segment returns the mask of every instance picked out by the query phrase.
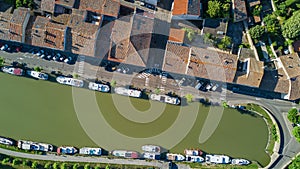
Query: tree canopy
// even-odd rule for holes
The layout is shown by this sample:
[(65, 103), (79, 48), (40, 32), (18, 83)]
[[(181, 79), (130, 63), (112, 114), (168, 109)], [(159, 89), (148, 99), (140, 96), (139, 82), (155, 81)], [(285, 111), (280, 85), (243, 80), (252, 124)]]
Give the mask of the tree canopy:
[(208, 15), (212, 18), (214, 18), (219, 17), (222, 9), (221, 8), (221, 2), (217, 1), (218, 0), (214, 0), (212, 1), (208, 1), (208, 10), (206, 11)]
[(290, 122), (295, 123), (299, 123), (298, 110), (295, 108), (293, 108), (288, 111), (288, 115), (287, 116)]
[(300, 167), (300, 155), (298, 155), (294, 160), (293, 159), (291, 163), (288, 167), (288, 169), (299, 169)]
[(293, 16), (286, 21), (282, 27), (282, 33), (285, 38), (294, 39), (295, 39), (300, 36), (300, 11), (296, 11), (298, 12), (294, 12)]
[(297, 141), (300, 142), (300, 126), (297, 126), (293, 128), (292, 132)]
[(249, 33), (252, 38), (257, 39), (261, 37), (263, 36), (261, 35), (263, 35), (265, 31), (263, 27), (259, 25), (257, 25), (255, 26), (251, 28), (250, 27)]
[(267, 15), (267, 16), (263, 18), (263, 22), (265, 23), (267, 31), (270, 33), (271, 33), (275, 35), (276, 33), (277, 35), (280, 30), (280, 25), (278, 20), (275, 15), (271, 14)]

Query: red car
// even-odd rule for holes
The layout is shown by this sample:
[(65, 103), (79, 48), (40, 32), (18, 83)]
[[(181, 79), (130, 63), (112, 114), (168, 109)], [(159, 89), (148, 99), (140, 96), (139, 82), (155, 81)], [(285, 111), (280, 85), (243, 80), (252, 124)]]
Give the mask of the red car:
[(22, 48), (21, 46), (17, 46), (16, 48), (16, 52), (20, 52)]

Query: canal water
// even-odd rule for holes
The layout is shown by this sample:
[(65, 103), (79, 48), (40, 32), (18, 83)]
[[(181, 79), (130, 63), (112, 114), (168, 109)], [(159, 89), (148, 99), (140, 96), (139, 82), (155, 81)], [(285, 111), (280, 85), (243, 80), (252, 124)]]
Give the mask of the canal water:
[[(126, 137), (124, 144), (120, 144), (119, 140), (115, 142), (110, 138), (109, 131), (97, 127), (97, 122), (90, 125), (95, 127), (95, 131), (98, 135), (103, 136), (102, 140), (111, 141), (110, 146), (103, 142), (100, 146), (107, 150), (118, 149), (130, 149), (141, 151), (140, 144), (150, 144), (147, 139), (143, 143), (143, 138), (151, 138), (158, 139), (160, 137), (170, 139), (170, 145), (166, 142), (156, 142), (152, 144), (162, 145), (173, 152), (183, 153), (184, 148), (198, 148), (209, 153), (224, 154), (232, 157), (245, 158), (251, 160), (257, 161), (262, 165), (267, 165), (271, 159), (265, 151), (268, 139), (268, 131), (267, 126), (262, 118), (254, 114), (249, 114), (228, 108), (223, 110), (219, 107), (212, 107), (196, 103), (184, 106), (179, 106), (167, 105), (142, 99), (130, 98), (113, 94), (105, 94), (82, 89), (75, 89), (94, 96), (102, 119), (115, 131)], [(74, 89), (71, 87), (47, 81), (36, 80), (23, 77), (18, 77), (0, 73), (0, 135), (16, 139), (25, 139), (49, 143), (59, 146), (62, 145), (69, 145), (78, 147), (89, 146), (96, 146), (102, 142), (89, 137), (90, 135), (84, 127), (76, 108), (74, 96)], [(205, 142), (199, 143), (199, 134), (207, 132), (201, 130), (209, 115), (214, 113), (221, 113), (221, 117), (220, 121), (216, 120), (216, 129)], [(171, 128), (175, 130), (175, 134), (169, 136), (169, 138), (167, 133)], [(85, 98), (86, 102), (82, 101), (82, 106), (91, 104), (89, 100)], [(92, 117), (91, 110), (86, 110), (86, 117)], [(127, 141), (131, 139), (140, 139), (138, 143)]]

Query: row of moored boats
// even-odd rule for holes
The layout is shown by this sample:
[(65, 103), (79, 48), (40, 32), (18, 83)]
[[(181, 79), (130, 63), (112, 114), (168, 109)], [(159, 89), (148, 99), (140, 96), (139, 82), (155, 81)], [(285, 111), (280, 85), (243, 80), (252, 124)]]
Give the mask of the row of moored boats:
[[(250, 164), (250, 161), (243, 159), (233, 159), (228, 156), (223, 155), (205, 154), (201, 150), (189, 149), (185, 149), (184, 152), (185, 155), (172, 153), (166, 153), (166, 160), (173, 161), (185, 161), (197, 163), (201, 163), (224, 164), (242, 165), (246, 165)], [(161, 160), (161, 147), (154, 145), (143, 145), (141, 148), (143, 152), (141, 155), (139, 152), (127, 150), (115, 150), (111, 151), (111, 155), (118, 157), (128, 158), (135, 159), (144, 159)], [(25, 150), (47, 152), (54, 152), (54, 146), (50, 144), (44, 143), (33, 142), (33, 141), (20, 140), (16, 143), (12, 140), (4, 137), (0, 137), (0, 144), (8, 145), (13, 146), (17, 145), (18, 148)], [(62, 146), (55, 149), (58, 154), (72, 155), (76, 154), (98, 156), (102, 156), (102, 148), (85, 147), (78, 149), (74, 147), (70, 146)]]
[[(181, 100), (177, 97), (172, 97), (167, 95), (155, 94), (150, 94), (149, 97), (152, 100), (161, 102), (175, 105), (179, 105)], [(84, 82), (83, 80), (67, 77), (62, 76), (58, 76), (56, 79), (57, 82), (61, 84), (77, 87), (81, 88), (84, 87)], [(121, 95), (133, 97), (138, 98), (142, 97), (142, 92), (139, 90), (134, 89), (130, 89), (123, 87), (116, 87), (114, 90), (115, 93)], [(92, 90), (103, 92), (109, 92), (111, 88), (107, 85), (93, 82), (89, 82), (88, 87), (91, 91)], [(2, 71), (13, 75), (21, 76), (25, 75), (25, 71), (23, 69), (10, 66), (4, 66), (6, 67), (2, 67)], [(27, 69), (26, 74), (34, 78), (42, 80), (48, 80), (48, 74), (45, 73), (32, 70), (28, 70)]]

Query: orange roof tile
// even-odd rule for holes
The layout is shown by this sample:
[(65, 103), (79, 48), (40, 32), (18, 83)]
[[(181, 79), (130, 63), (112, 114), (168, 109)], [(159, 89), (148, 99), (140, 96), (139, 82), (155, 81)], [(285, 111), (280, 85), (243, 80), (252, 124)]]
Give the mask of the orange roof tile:
[(188, 0), (174, 0), (174, 5), (172, 14), (174, 15), (178, 15), (187, 14), (188, 10)]
[(180, 29), (171, 28), (170, 30), (169, 37), (169, 41), (177, 42), (182, 43), (184, 42), (185, 32), (184, 30)]

